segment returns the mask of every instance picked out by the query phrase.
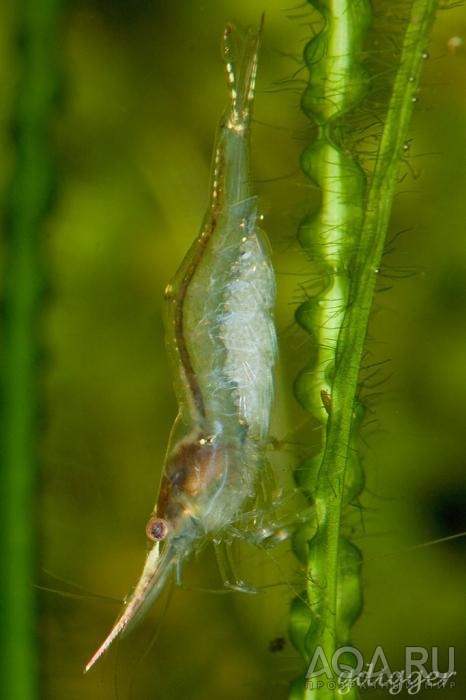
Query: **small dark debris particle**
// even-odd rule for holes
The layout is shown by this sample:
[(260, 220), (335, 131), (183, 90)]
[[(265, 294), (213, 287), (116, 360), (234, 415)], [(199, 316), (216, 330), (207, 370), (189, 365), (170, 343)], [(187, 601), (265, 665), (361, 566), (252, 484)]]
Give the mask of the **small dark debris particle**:
[(281, 651), (285, 648), (286, 641), (284, 637), (279, 637), (272, 639), (269, 643), (269, 651), (272, 653), (276, 653)]

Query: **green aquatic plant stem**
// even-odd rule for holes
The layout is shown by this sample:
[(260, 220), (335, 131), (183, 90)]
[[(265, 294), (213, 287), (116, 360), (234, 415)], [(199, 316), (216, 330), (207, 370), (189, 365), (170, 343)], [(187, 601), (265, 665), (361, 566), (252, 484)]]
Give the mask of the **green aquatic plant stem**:
[[(293, 603), (290, 630), (293, 640), (308, 662), (317, 646), (321, 646), (330, 662), (336, 649), (348, 643), (351, 627), (361, 610), (360, 556), (358, 550), (342, 536), (342, 520), (345, 508), (358, 495), (363, 485), (362, 471), (354, 450), (361, 413), (357, 398), (360, 370), (369, 317), (373, 301), (377, 273), (382, 256), (398, 174), (418, 89), (422, 63), (437, 3), (432, 0), (415, 0), (411, 4), (398, 66), (386, 112), (373, 171), (365, 187), (359, 168), (339, 142), (339, 118), (364, 96), (363, 72), (358, 69), (358, 56), (369, 16), (369, 6), (355, 8), (360, 3), (312, 2), (324, 16), (324, 29), (306, 46), (305, 59), (310, 71), (309, 85), (303, 96), (303, 109), (318, 125), (318, 138), (303, 155), (303, 168), (320, 187), (322, 195), (320, 212), (304, 222), (299, 233), (302, 245), (311, 258), (329, 269), (324, 289), (302, 305), (297, 314), (298, 321), (326, 350), (317, 357), (317, 371), (308, 367), (297, 380), (296, 393), (303, 406), (323, 423), (324, 436), (320, 453), (305, 463), (297, 472), (297, 482), (315, 504), (315, 522), (296, 535), (295, 550), (308, 569), (305, 602), (300, 599)], [(292, 697), (331, 699), (341, 696), (337, 688), (306, 686), (302, 677), (293, 686)], [(342, 234), (328, 247), (328, 224), (335, 233), (343, 222)], [(336, 289), (338, 276), (342, 277), (333, 305), (329, 291)], [(346, 74), (339, 63), (340, 54), (346, 54)], [(351, 189), (350, 179), (354, 185), (352, 199), (341, 194)], [(324, 331), (330, 326), (334, 330), (329, 343)], [(348, 168), (338, 170), (334, 164), (344, 161)], [(333, 272), (328, 260), (329, 249), (333, 255)], [(354, 64), (349, 61), (347, 50), (353, 50)], [(350, 97), (337, 99), (339, 93), (348, 91)], [(318, 405), (322, 389), (326, 400)], [(347, 39), (356, 36), (354, 43)]]
[[(293, 605), (290, 632), (294, 643), (308, 661), (316, 647), (321, 646), (330, 659), (337, 646), (348, 644), (350, 627), (361, 607), (359, 553), (348, 541), (340, 542), (340, 523), (342, 506), (357, 496), (363, 485), (362, 471), (359, 462), (353, 458), (351, 465), (351, 487), (344, 496), (344, 473), (339, 475), (340, 485), (336, 489), (321, 460), (332, 453), (332, 427), (338, 407), (338, 398), (334, 392), (334, 383), (338, 374), (337, 355), (341, 332), (350, 302), (352, 273), (364, 212), (365, 178), (363, 171), (345, 144), (344, 119), (363, 99), (368, 89), (367, 75), (361, 60), (364, 42), (371, 19), (371, 11), (367, 0), (310, 3), (320, 11), (324, 20), (322, 29), (306, 46), (304, 56), (309, 72), (309, 82), (302, 98), (302, 110), (318, 126), (317, 137), (302, 155), (302, 169), (320, 188), (321, 198), (319, 209), (305, 218), (300, 227), (299, 240), (312, 262), (318, 266), (321, 287), (297, 310), (297, 320), (303, 328), (314, 336), (317, 355), (311, 365), (300, 374), (295, 385), (296, 395), (306, 410), (319, 420), (322, 426), (322, 451), (299, 468), (296, 475), (298, 486), (314, 501), (315, 517), (311, 532), (305, 525), (295, 539), (295, 549), (307, 571), (307, 590)], [(295, 683), (293, 697), (303, 697), (305, 691), (303, 678)], [(338, 566), (343, 558), (345, 562), (344, 576), (338, 576)]]
[(1, 285), (2, 307), (2, 342), (0, 366), (1, 408), (0, 437), (1, 470), (0, 474), (2, 521), (0, 547), (2, 556), (0, 610), (0, 644), (2, 697), (18, 700), (30, 700), (38, 696), (38, 670), (36, 646), (37, 616), (33, 582), (39, 532), (36, 501), (38, 397), (38, 372), (40, 341), (38, 318), (44, 287), (44, 274), (41, 259), (40, 230), (49, 207), (53, 190), (52, 168), (47, 139), (52, 107), (56, 96), (57, 73), (56, 60), (57, 16), (61, 0), (27, 0), (17, 5), (18, 51), (19, 69), (17, 95), (12, 114), (13, 140), (15, 165), (6, 203), (6, 223), (4, 273)]

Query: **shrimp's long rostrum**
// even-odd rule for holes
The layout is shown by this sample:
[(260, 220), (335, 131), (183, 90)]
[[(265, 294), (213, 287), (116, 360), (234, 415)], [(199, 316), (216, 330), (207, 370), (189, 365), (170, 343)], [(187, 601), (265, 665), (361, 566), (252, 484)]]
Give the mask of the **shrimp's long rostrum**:
[(273, 315), (275, 284), (264, 235), (257, 226), (257, 202), (251, 191), (249, 165), (249, 139), (261, 26), (258, 30), (250, 30), (241, 38), (232, 25), (227, 25), (224, 35), (224, 53), (229, 94), (229, 104), (220, 122), (216, 138), (209, 206), (199, 234), (166, 292), (167, 317), (166, 322), (167, 346), (172, 362), (179, 412), (170, 439), (157, 503), (145, 530), (153, 543), (140, 578), (119, 619), (86, 666), (86, 672), (107, 649), (115, 638), (148, 609), (180, 563), (207, 539), (221, 540), (240, 516), (246, 501), (254, 496), (263, 450), (267, 439), (273, 390), (273, 369), (276, 350), (276, 339)]

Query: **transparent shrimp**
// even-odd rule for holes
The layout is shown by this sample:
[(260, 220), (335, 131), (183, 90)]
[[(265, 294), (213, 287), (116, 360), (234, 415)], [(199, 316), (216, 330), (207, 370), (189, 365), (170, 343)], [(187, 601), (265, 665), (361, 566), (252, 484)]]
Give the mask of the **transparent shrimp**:
[(86, 665), (87, 672), (116, 638), (147, 610), (185, 559), (208, 539), (220, 543), (241, 515), (247, 501), (254, 496), (268, 432), (273, 389), (273, 370), (276, 351), (276, 339), (273, 315), (275, 284), (264, 235), (257, 226), (257, 203), (250, 190), (249, 155), (249, 135), (262, 21), (261, 26), (242, 37), (230, 23), (225, 29), (223, 45), (230, 102), (218, 128), (213, 161), (210, 202), (200, 233), (166, 291), (166, 324), (167, 346), (172, 363), (179, 412), (170, 438), (157, 503), (145, 530), (153, 543), (138, 583), (128, 599), (121, 615), (105, 640)]

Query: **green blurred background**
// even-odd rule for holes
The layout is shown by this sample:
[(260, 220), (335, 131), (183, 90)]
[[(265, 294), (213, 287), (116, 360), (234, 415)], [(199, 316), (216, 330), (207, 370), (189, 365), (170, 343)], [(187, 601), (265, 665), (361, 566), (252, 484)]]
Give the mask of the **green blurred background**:
[[(31, 533), (37, 553), (37, 585), (63, 593), (36, 589), (39, 600), (38, 646), (41, 696), (47, 700), (185, 698), (196, 700), (286, 698), (288, 682), (303, 669), (288, 640), (281, 652), (271, 653), (270, 641), (286, 636), (288, 603), (303, 584), (299, 566), (284, 546), (266, 555), (247, 548), (239, 552), (240, 568), (248, 580), (265, 588), (258, 596), (215, 595), (221, 585), (210, 550), (203, 552), (186, 568), (184, 587), (157, 604), (148, 619), (118, 645), (85, 677), (81, 669), (120, 611), (118, 602), (99, 597), (122, 599), (137, 580), (146, 551), (145, 522), (153, 506), (169, 429), (176, 411), (164, 349), (161, 316), (163, 290), (198, 229), (206, 206), (213, 134), (226, 98), (219, 40), (226, 19), (256, 25), (265, 4), (256, 0), (185, 2), (96, 0), (63, 3), (56, 42), (60, 86), (51, 126), (55, 179), (53, 204), (41, 230), (49, 293), (43, 306), (40, 336), (46, 359), (40, 371), (42, 413), (38, 497), (40, 520)], [(354, 540), (363, 550), (364, 613), (354, 628), (354, 644), (370, 659), (375, 646), (382, 645), (394, 671), (404, 668), (404, 646), (438, 646), (444, 666), (447, 646), (456, 646), (457, 688), (443, 691), (445, 698), (464, 697), (466, 539), (413, 549), (417, 545), (466, 530), (466, 296), (465, 47), (452, 48), (452, 37), (466, 38), (465, 9), (440, 12), (429, 52), (403, 180), (397, 194), (390, 236), (402, 231), (384, 260), (368, 344), (371, 361), (390, 360), (363, 389), (369, 409), (360, 442), (368, 481), (360, 512), (350, 520)], [(313, 133), (299, 109), (300, 52), (311, 31), (305, 7), (290, 9), (281, 1), (268, 1), (253, 131), (253, 171), (278, 274), (281, 363), (273, 435), (279, 443), (271, 459), (280, 474), (299, 462), (304, 438), (315, 444), (315, 434), (292, 398), (291, 381), (309, 354), (308, 339), (293, 326), (293, 313), (313, 275), (294, 239), (300, 216), (317, 201), (315, 190), (298, 171), (299, 154)], [(8, 187), (16, 158), (10, 126), (14, 112), (21, 52), (16, 36), (22, 2), (0, 5), (0, 76), (2, 84), (0, 170), (3, 210), (8, 209)], [(365, 697), (382, 697), (383, 692), (367, 691)]]

